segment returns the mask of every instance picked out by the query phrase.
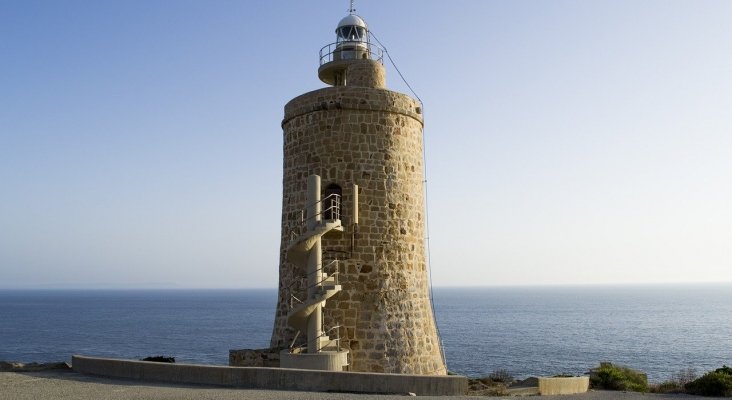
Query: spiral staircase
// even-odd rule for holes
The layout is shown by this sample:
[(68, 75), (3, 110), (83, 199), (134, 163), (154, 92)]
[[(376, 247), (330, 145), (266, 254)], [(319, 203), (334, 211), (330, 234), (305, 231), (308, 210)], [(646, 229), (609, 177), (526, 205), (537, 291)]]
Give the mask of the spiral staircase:
[[(340, 349), (340, 338), (337, 336), (339, 325), (324, 331), (322, 313), (327, 300), (341, 291), (341, 286), (338, 282), (338, 261), (334, 260), (323, 267), (321, 237), (340, 234), (343, 230), (340, 218), (340, 196), (333, 194), (323, 199), (320, 198), (320, 177), (312, 174), (308, 180), (306, 217), (302, 218), (303, 232), (296, 236), (287, 248), (286, 253), (288, 262), (306, 269), (306, 299), (300, 299), (291, 294), (291, 307), (287, 317), (287, 323), (297, 331), (292, 347), (281, 352), (280, 359), (281, 367), (290, 368), (341, 371), (348, 367), (348, 351)], [(293, 346), (295, 341), (304, 331), (307, 336), (306, 345), (298, 347)], [(330, 274), (324, 272), (330, 270), (335, 266), (335, 271)], [(330, 338), (330, 332), (335, 332), (336, 338)]]

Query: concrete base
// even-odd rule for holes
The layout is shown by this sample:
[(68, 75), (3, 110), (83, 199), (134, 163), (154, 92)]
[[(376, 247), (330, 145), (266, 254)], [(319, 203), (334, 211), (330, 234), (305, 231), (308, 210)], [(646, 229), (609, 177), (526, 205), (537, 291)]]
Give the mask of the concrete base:
[(324, 351), (312, 354), (304, 353), (290, 353), (287, 349), (280, 352), (280, 367), (284, 368), (329, 371), (343, 371), (344, 367), (348, 365), (348, 351)]
[(464, 376), (433, 376), (417, 375), (319, 371), (295, 369), (238, 367), (159, 363), (128, 360), (96, 358), (74, 355), (72, 359), (72, 369), (80, 373), (110, 377), (176, 383), (212, 385), (247, 388), (332, 392), (375, 393), (390, 393), (405, 394), (411, 392), (421, 396), (462, 395), (467, 394), (468, 380)]
[(581, 377), (538, 377), (539, 391), (539, 395), (560, 395), (584, 393), (588, 391), (589, 385), (589, 376), (583, 376)]

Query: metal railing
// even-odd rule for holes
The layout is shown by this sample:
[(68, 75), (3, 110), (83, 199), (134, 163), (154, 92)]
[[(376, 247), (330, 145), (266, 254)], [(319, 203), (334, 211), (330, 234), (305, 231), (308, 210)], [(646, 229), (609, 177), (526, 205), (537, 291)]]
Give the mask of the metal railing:
[[(325, 207), (321, 207), (321, 212), (312, 216), (307, 216), (307, 210), (309, 207), (299, 210), (300, 216), (300, 220), (297, 225), (289, 229), (289, 240), (292, 241), (297, 239), (303, 232), (306, 223), (317, 216), (322, 216), (322, 220), (331, 221), (340, 220), (341, 204), (341, 195), (333, 193), (327, 196), (314, 204), (320, 203)], [(294, 214), (288, 214), (292, 216)]]
[[(323, 337), (328, 337), (329, 341), (335, 342), (337, 351), (341, 351), (340, 341), (341, 343), (340, 335), (340, 331), (341, 325), (336, 325), (323, 332), (318, 336), (309, 340), (304, 344), (297, 346), (294, 345), (295, 340), (296, 340), (300, 333), (300, 331), (297, 332), (291, 344), (289, 351), (292, 353), (297, 349), (301, 351), (307, 348), (310, 343), (314, 342)], [(336, 338), (332, 339), (329, 338), (329, 334), (334, 330), (336, 331)], [(324, 347), (318, 347), (317, 351), (320, 352)]]
[[(334, 284), (339, 286), (339, 259), (336, 258), (332, 260), (325, 265), (322, 265), (314, 271), (309, 273), (304, 277), (297, 279), (285, 288), (289, 296), (290, 309), (294, 308), (294, 301), (300, 304), (305, 302), (293, 294), (295, 285), (299, 283), (299, 291), (306, 291), (319, 285), (334, 277)], [(310, 276), (329, 269), (335, 265), (335, 271), (329, 274), (324, 274), (324, 277), (320, 280), (311, 285), (307, 285), (307, 280)]]
[[(323, 219), (331, 221), (340, 219), (341, 195), (333, 193), (320, 200), (321, 201), (309, 205), (304, 209), (301, 210), (301, 225), (319, 216), (323, 216)], [(307, 209), (318, 203), (322, 204), (320, 213), (312, 215), (307, 215)]]
[(385, 50), (381, 47), (368, 41), (362, 42), (338, 42), (325, 45), (319, 52), (320, 65), (334, 61), (354, 59), (368, 59), (379, 62), (383, 64), (383, 59)]
[(329, 274), (323, 274), (324, 278), (317, 282), (312, 285), (307, 286), (306, 289), (309, 289), (313, 287), (318, 286), (332, 277), (334, 278), (334, 284), (338, 286), (338, 277), (339, 273), (338, 269), (339, 261), (340, 260), (336, 259), (331, 261), (327, 264), (307, 274), (306, 277), (317, 274), (319, 272), (323, 271), (327, 268), (329, 268), (333, 265), (335, 265), (336, 269), (333, 273)]

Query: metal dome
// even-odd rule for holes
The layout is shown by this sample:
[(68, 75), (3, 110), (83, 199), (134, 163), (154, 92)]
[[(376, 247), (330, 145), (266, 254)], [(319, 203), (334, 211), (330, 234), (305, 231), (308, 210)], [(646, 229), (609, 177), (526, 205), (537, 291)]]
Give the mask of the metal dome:
[(355, 43), (367, 42), (368, 33), (368, 29), (364, 20), (360, 17), (354, 14), (351, 14), (341, 19), (335, 31), (337, 35), (337, 42), (340, 43), (344, 42)]
[(336, 29), (346, 26), (355, 26), (365, 28), (367, 29), (367, 25), (364, 20), (360, 17), (354, 14), (350, 14), (340, 20)]

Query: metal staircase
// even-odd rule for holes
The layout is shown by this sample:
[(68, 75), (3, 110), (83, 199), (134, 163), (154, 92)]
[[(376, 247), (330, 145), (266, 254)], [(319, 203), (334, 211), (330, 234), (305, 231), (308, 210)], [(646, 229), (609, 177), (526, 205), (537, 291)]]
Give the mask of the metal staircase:
[[(296, 236), (287, 248), (287, 259), (290, 263), (306, 268), (306, 283), (307, 297), (301, 300), (291, 294), (291, 308), (287, 317), (288, 324), (297, 330), (296, 339), (304, 331), (307, 335), (306, 346), (298, 347), (293, 346), (281, 353), (281, 366), (287, 368), (314, 369), (342, 371), (348, 364), (348, 352), (340, 349), (340, 338), (331, 339), (329, 335), (331, 331), (338, 332), (338, 327), (333, 327), (324, 332), (323, 325), (322, 310), (327, 300), (342, 290), (338, 280), (338, 261), (334, 260), (323, 267), (321, 239), (327, 235), (340, 234), (343, 230), (340, 218), (340, 195), (332, 194), (320, 200), (320, 176), (312, 175), (308, 178), (307, 201), (308, 206), (301, 220), (305, 231)], [(324, 271), (335, 266), (335, 271), (329, 275)]]
[[(325, 301), (340, 291), (341, 287), (337, 281), (337, 271), (334, 274), (329, 276), (323, 272), (323, 279), (314, 286), (314, 296), (305, 300), (301, 300), (291, 294), (291, 305), (287, 320), (288, 324), (298, 331), (302, 332), (307, 330), (309, 317), (315, 310), (319, 306), (323, 306)], [(337, 264), (337, 260), (335, 260), (328, 265)]]

